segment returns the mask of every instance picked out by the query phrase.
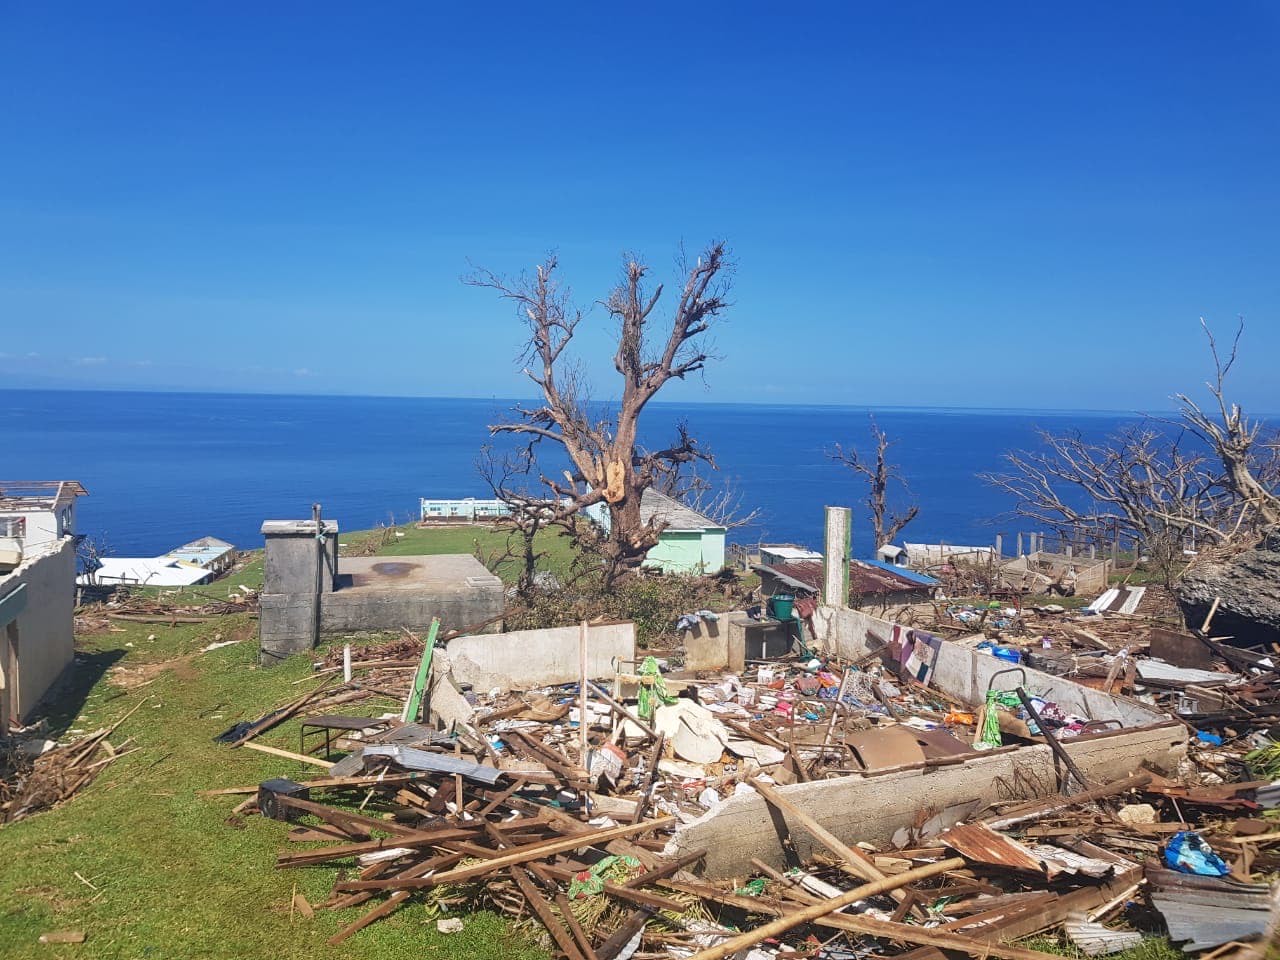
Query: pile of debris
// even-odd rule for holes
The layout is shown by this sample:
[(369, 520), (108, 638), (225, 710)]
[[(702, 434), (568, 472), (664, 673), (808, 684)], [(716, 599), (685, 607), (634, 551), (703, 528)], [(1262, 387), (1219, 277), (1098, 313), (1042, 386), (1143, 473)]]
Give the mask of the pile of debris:
[[(229, 592), (227, 600), (211, 597), (188, 588), (182, 595), (183, 603), (179, 605), (169, 602), (166, 598), (148, 595), (122, 588), (113, 588), (109, 597), (105, 601), (84, 604), (75, 610), (75, 628), (78, 635), (105, 632), (112, 629), (112, 624), (126, 622), (175, 626), (182, 624), (213, 622), (221, 617), (247, 612), (255, 613), (258, 608), (258, 593), (250, 588), (242, 586)], [(201, 597), (206, 601), (197, 605), (185, 602), (193, 596)]]
[(113, 745), (109, 739), (126, 719), (142, 705), (143, 700), (112, 726), (100, 729), (69, 744), (59, 745), (39, 737), (14, 738), (3, 741), (0, 751), (0, 826), (14, 822), (62, 803), (93, 781), (107, 765), (135, 750), (132, 737)]
[[(904, 944), (916, 960), (944, 952), (1032, 960), (1047, 956), (1009, 941), (1056, 930), (1089, 956), (1112, 953), (1163, 933), (1194, 951), (1263, 937), (1272, 900), (1268, 886), (1254, 881), (1280, 868), (1279, 834), (1270, 832), (1266, 811), (1280, 803), (1280, 788), (1206, 755), (1223, 747), (1203, 741), (1179, 780), (1144, 769), (1100, 783), (1074, 763), (1063, 742), (1097, 736), (1087, 716), (1075, 716), (1035, 689), (990, 687), (986, 703), (970, 704), (931, 685), (931, 637), (917, 635), (854, 660), (826, 656), (752, 663), (742, 673), (693, 678), (665, 671), (663, 662), (648, 656), (603, 683), (591, 679), (525, 691), (457, 689), (432, 668), (433, 636), (414, 659), (409, 638), (327, 665), (325, 683), (258, 720), (226, 730), (220, 739), (323, 769), (323, 774), (208, 792), (249, 795), (236, 809), (294, 823), (289, 841), (316, 845), (280, 852), (278, 868), (341, 867), (329, 898), (317, 905), (295, 897), (296, 910), (366, 908), (330, 939), (336, 944), (414, 900), (425, 901), (449, 930), (458, 915), (486, 906), (543, 931), (550, 949), (573, 960), (655, 957), (797, 956), (843, 958), (899, 954)], [(1019, 744), (1048, 744), (1061, 779), (1030, 803), (990, 803), (945, 821), (923, 796), (902, 797), (908, 828), (893, 837), (836, 835), (805, 795), (803, 784), (915, 767), (936, 769), (1019, 748)], [(716, 858), (684, 832), (748, 801), (768, 806), (773, 830), (750, 839), (760, 854), (731, 875), (708, 867)], [(300, 720), (298, 751), (257, 743), (256, 738), (294, 716)], [(400, 709), (363, 717), (326, 713), (334, 704), (382, 699)], [(1254, 762), (1280, 766), (1280, 746)]]

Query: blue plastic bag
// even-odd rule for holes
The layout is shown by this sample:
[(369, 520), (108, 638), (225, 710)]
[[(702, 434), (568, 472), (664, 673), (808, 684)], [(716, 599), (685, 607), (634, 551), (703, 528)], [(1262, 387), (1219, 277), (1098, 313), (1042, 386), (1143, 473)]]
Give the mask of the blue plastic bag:
[(1231, 871), (1227, 865), (1195, 831), (1183, 831), (1174, 835), (1164, 850), (1164, 859), (1167, 866), (1181, 872), (1207, 876), (1227, 876)]

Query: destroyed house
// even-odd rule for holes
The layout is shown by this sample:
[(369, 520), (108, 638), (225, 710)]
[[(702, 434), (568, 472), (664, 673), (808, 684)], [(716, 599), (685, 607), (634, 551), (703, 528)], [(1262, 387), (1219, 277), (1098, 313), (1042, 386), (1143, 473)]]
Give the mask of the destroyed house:
[(50, 545), (57, 544), (63, 537), (75, 535), (75, 510), (77, 498), (86, 495), (85, 489), (77, 481), (0, 481), (0, 549), (17, 550), (34, 553)]
[[(886, 564), (853, 559), (849, 564), (849, 601), (856, 606), (868, 603), (887, 605), (902, 605), (929, 600), (939, 582), (930, 577)], [(822, 590), (823, 562), (810, 560), (754, 565), (753, 569), (761, 578), (761, 592), (765, 597), (780, 593), (796, 593), (806, 596), (818, 596)]]

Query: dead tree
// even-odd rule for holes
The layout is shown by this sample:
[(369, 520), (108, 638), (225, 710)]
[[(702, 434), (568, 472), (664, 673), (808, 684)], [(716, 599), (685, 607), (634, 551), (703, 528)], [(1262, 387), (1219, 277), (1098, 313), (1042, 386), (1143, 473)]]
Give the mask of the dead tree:
[(532, 450), (528, 446), (501, 454), (486, 444), (476, 461), (477, 470), (495, 497), (505, 505), (508, 514), (495, 518), (495, 526), (508, 533), (503, 549), (493, 555), (479, 557), (481, 561), (496, 574), (509, 564), (515, 564), (518, 570), (515, 586), (516, 596), (525, 603), (531, 602), (539, 585), (540, 565), (547, 551), (539, 549), (539, 536), (555, 523), (556, 505), (545, 501), (530, 487), (530, 475), (535, 463)]
[(1175, 396), (1181, 405), (1181, 420), (1190, 430), (1213, 450), (1222, 467), (1222, 483), (1231, 493), (1239, 511), (1236, 528), (1248, 528), (1251, 516), (1256, 526), (1270, 528), (1280, 525), (1280, 499), (1277, 495), (1277, 451), (1280, 446), (1273, 437), (1265, 443), (1261, 441), (1262, 424), (1245, 416), (1239, 405), (1228, 402), (1225, 396), (1225, 381), (1237, 358), (1240, 339), (1244, 328), (1243, 320), (1238, 324), (1229, 355), (1225, 361), (1221, 358), (1212, 332), (1202, 317), (1201, 324), (1207, 338), (1215, 369), (1214, 379), (1206, 384), (1217, 406), (1216, 416), (1205, 413), (1197, 403), (1182, 393)]
[(751, 526), (761, 520), (761, 510), (745, 505), (743, 493), (731, 479), (718, 483), (695, 470), (667, 477), (655, 487), (659, 490), (727, 530)]
[(873, 416), (869, 416), (870, 432), (874, 445), (874, 456), (864, 456), (854, 447), (845, 448), (837, 444), (828, 454), (830, 458), (850, 469), (855, 475), (864, 479), (867, 485), (867, 495), (864, 501), (870, 513), (874, 546), (877, 550), (881, 547), (896, 540), (901, 532), (919, 513), (919, 505), (912, 502), (902, 514), (891, 513), (888, 502), (891, 487), (898, 485), (909, 494), (909, 488), (898, 466), (890, 463), (887, 456), (889, 449), (896, 441), (890, 441)]
[(558, 283), (555, 256), (538, 265), (534, 274), (511, 280), (480, 270), (467, 282), (493, 290), (515, 304), (530, 333), (523, 359), (526, 374), (541, 392), (541, 404), (515, 407), (516, 419), (490, 426), (490, 433), (529, 438), (531, 454), (536, 459), (540, 444), (553, 443), (568, 460), (571, 468), (560, 474), (539, 465), (539, 479), (554, 506), (551, 521), (569, 524), (580, 511), (603, 503), (608, 515), (607, 531), (599, 541), (602, 583), (608, 586), (638, 567), (661, 533), (661, 525), (642, 521), (640, 506), (643, 491), (698, 460), (714, 465), (714, 460), (682, 424), (672, 445), (654, 451), (641, 446), (638, 430), (642, 410), (667, 383), (701, 371), (711, 358), (703, 337), (726, 310), (729, 269), (725, 244), (717, 241), (692, 264), (682, 263), (683, 284), (669, 319), (659, 326), (655, 313), (664, 292), (661, 283), (651, 290), (645, 282), (650, 269), (634, 257), (625, 260), (622, 281), (602, 305), (618, 325), (614, 366), (620, 378), (620, 399), (608, 409), (590, 401), (583, 371), (565, 353), (586, 314), (572, 304), (569, 291)]
[(1220, 420), (1208, 415), (1184, 394), (1176, 396), (1182, 405), (1180, 419), (1146, 419), (1099, 442), (1090, 442), (1077, 432), (1059, 435), (1040, 430), (1041, 451), (1015, 451), (1006, 455), (1011, 471), (982, 475), (984, 480), (1014, 496), (1016, 514), (1082, 539), (1121, 535), (1139, 541), (1155, 565), (1169, 580), (1182, 562), (1186, 542), (1224, 545), (1243, 532), (1280, 521), (1280, 503), (1275, 496), (1278, 463), (1273, 447), (1260, 440), (1261, 426), (1224, 399), (1224, 381), (1235, 360), (1240, 331), (1225, 364), (1206, 326), (1217, 375), (1209, 387), (1218, 404)]

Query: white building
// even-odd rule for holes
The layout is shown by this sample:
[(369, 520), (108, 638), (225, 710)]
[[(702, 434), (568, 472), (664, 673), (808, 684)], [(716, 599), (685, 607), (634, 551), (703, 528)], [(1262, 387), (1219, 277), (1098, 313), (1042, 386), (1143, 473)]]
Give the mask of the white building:
[(76, 481), (0, 481), (0, 736), (12, 725), (25, 721), (74, 658), (75, 505), (78, 498), (88, 492)]
[(10, 560), (11, 552), (34, 554), (75, 534), (75, 507), (77, 498), (88, 494), (78, 481), (0, 481), (0, 564), (19, 562), (20, 556)]
[(186, 544), (158, 557), (97, 557), (95, 568), (79, 576), (76, 581), (83, 586), (150, 586), (165, 587), (188, 586), (208, 582), (229, 569), (235, 560), (235, 547), (228, 542), (214, 537), (204, 537)]
[(456, 499), (420, 498), (420, 519), (424, 522), (472, 522), (496, 519), (510, 514), (510, 508), (504, 501), (497, 499), (479, 499), (473, 497)]

